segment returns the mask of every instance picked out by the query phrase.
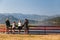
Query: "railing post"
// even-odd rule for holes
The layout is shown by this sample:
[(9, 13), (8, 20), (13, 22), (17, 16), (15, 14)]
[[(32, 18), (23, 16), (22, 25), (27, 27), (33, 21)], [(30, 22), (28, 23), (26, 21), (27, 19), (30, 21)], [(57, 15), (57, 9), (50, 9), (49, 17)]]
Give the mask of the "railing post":
[(44, 26), (44, 33), (46, 36), (46, 26)]

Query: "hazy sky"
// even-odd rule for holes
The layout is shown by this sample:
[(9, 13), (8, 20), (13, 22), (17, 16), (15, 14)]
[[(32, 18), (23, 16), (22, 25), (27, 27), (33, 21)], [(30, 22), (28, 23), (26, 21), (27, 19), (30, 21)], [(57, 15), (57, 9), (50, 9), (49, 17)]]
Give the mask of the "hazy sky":
[(60, 14), (60, 0), (0, 0), (0, 13), (19, 13), (28, 14), (32, 14), (45, 15), (53, 15)]

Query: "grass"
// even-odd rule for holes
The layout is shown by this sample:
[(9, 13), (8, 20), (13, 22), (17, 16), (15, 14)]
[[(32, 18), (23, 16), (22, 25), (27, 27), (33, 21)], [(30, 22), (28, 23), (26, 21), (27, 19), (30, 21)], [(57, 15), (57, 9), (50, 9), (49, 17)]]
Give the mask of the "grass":
[(56, 35), (57, 34), (53, 35), (52, 34), (50, 35), (31, 35), (19, 34), (0, 34), (0, 40), (60, 40), (60, 34)]

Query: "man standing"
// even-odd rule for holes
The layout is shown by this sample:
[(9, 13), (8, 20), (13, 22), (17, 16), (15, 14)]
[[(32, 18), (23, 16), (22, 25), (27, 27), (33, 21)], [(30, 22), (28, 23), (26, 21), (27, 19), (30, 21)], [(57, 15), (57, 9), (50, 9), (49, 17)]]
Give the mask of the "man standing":
[(9, 33), (10, 22), (8, 18), (7, 17), (6, 22), (5, 20), (7, 30), (5, 31)]

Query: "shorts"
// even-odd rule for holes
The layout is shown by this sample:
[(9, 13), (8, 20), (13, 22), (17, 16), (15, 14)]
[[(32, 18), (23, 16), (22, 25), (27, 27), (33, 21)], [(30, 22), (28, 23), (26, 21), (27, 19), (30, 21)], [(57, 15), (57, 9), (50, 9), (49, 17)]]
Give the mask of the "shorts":
[(15, 27), (11, 29), (13, 29), (13, 30), (17, 28)]
[(22, 28), (23, 27), (19, 26), (18, 29), (21, 30)]

